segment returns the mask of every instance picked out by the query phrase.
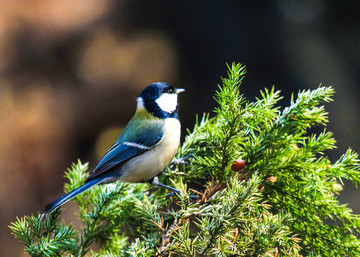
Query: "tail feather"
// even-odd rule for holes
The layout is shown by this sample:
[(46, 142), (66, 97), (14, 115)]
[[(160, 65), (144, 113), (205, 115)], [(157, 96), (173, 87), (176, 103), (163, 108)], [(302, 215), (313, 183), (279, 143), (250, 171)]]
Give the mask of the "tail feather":
[(89, 181), (83, 185), (75, 189), (69, 193), (59, 198), (53, 202), (49, 204), (45, 207), (44, 214), (50, 213), (51, 212), (57, 208), (70, 200), (83, 192), (88, 189), (98, 184), (104, 180), (104, 178), (96, 178), (94, 179)]

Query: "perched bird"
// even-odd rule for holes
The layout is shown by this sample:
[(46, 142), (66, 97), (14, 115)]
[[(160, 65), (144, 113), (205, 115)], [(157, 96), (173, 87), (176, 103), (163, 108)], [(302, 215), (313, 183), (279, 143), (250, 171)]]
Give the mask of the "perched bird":
[(136, 113), (129, 122), (117, 140), (103, 157), (88, 177), (83, 185), (46, 206), (44, 214), (49, 213), (81, 193), (86, 190), (96, 185), (113, 182), (118, 180), (124, 182), (151, 182), (154, 184), (165, 187), (179, 193), (179, 191), (168, 186), (159, 183), (156, 176), (159, 174), (170, 164), (176, 153), (180, 142), (180, 123), (178, 115), (178, 106), (177, 95), (185, 90), (184, 89), (176, 88), (166, 83), (158, 82), (150, 85), (144, 89), (137, 99)]

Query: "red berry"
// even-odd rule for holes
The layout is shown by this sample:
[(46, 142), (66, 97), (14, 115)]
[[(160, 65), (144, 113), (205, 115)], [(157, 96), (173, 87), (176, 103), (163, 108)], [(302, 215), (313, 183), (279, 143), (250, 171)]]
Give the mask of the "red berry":
[(231, 170), (235, 171), (239, 171), (243, 169), (245, 166), (245, 161), (241, 159), (236, 159), (238, 160), (235, 160), (231, 166)]
[(273, 182), (273, 183), (277, 181), (275, 180), (277, 180), (275, 176), (271, 176), (267, 178), (268, 183), (269, 182)]

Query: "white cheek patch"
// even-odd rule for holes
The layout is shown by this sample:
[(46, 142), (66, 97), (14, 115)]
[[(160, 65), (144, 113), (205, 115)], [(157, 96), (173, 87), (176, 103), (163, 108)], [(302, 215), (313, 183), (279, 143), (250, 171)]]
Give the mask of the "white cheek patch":
[(170, 113), (171, 113), (176, 110), (177, 104), (177, 94), (172, 94), (164, 93), (155, 101), (160, 108), (164, 111)]

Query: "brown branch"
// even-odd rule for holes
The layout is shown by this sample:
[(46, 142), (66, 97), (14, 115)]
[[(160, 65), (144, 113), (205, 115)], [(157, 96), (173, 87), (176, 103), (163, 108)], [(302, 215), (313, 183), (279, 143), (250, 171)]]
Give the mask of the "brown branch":
[[(173, 224), (170, 227), (170, 228), (165, 231), (164, 227), (163, 229), (164, 224), (160, 225), (155, 223), (154, 224), (158, 226), (164, 234), (163, 233), (162, 239), (161, 248), (160, 246), (155, 256), (163, 256), (162, 254), (165, 252), (173, 234), (176, 231), (183, 225), (184, 221), (186, 221), (190, 219), (194, 216), (201, 215), (201, 212), (193, 212), (195, 213), (188, 214), (183, 217), (174, 220)], [(202, 195), (202, 198), (196, 202), (197, 204), (201, 205), (203, 204), (211, 197), (217, 192), (224, 189), (229, 185), (231, 185), (230, 182), (226, 183), (221, 182), (213, 186), (212, 183), (209, 184)], [(239, 180), (245, 180), (248, 173), (243, 173), (239, 178)], [(201, 194), (201, 193), (194, 190), (191, 190), (199, 194)]]
[(158, 250), (155, 256), (162, 256), (162, 253), (166, 250), (167, 246), (169, 243), (172, 235), (174, 231), (178, 230), (183, 223), (183, 220), (174, 219), (176, 220), (174, 222), (171, 226), (162, 237), (162, 244), (160, 248)]

